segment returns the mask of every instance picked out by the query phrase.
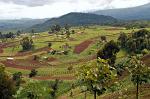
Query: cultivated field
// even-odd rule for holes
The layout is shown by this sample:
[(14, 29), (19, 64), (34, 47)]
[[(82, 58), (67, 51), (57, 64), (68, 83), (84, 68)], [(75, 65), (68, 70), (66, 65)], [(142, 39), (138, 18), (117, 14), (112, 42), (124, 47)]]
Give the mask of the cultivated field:
[[(107, 42), (111, 40), (117, 40), (121, 32), (128, 34), (126, 35), (131, 35), (133, 30), (126, 30), (125, 28), (119, 27), (97, 26), (90, 26), (85, 28), (79, 27), (72, 27), (71, 29), (75, 31), (75, 33), (70, 35), (70, 38), (68, 38), (64, 35), (48, 34), (48, 32), (38, 33), (32, 35), (28, 34), (19, 36), (14, 39), (9, 39), (4, 43), (0, 43), (0, 62), (4, 64), (8, 73), (13, 74), (17, 72), (21, 72), (23, 77), (24, 83), (21, 84), (22, 88), (27, 88), (25, 90), (34, 90), (37, 94), (41, 94), (38, 99), (49, 99), (49, 83), (53, 83), (55, 79), (61, 80), (57, 94), (58, 99), (84, 99), (85, 93), (81, 91), (77, 81), (76, 73), (79, 66), (86, 63), (91, 60), (96, 59), (96, 55), (99, 49), (101, 49), (105, 44), (105, 42), (101, 42), (100, 36), (106, 36)], [(115, 88), (113, 93), (108, 89), (106, 93), (98, 97), (98, 99), (135, 99), (136, 89), (130, 80), (129, 72), (125, 71), (122, 76), (119, 77), (118, 81), (121, 85)], [(21, 52), (22, 48), (20, 44), (20, 40), (26, 36), (32, 38), (34, 45), (34, 49), (26, 52)], [(150, 84), (145, 84), (140, 87), (140, 93), (141, 99), (150, 99)], [(121, 49), (117, 55), (117, 59), (116, 62), (124, 61), (128, 55), (128, 53), (122, 49)], [(143, 62), (149, 66), (150, 64), (150, 55), (143, 56)], [(29, 78), (30, 71), (34, 69), (37, 71), (37, 75), (35, 77)], [(16, 96), (20, 99), (26, 99), (26, 93), (21, 93)], [(93, 97), (92, 93), (87, 92), (87, 99), (92, 99)], [(54, 55), (50, 53), (53, 50), (57, 50), (58, 53)], [(66, 55), (61, 52), (67, 50), (68, 52)], [(52, 47), (48, 47), (48, 43), (52, 43)], [(72, 84), (76, 84), (76, 88), (72, 88)], [(140, 29), (134, 29), (134, 31), (138, 31)], [(34, 58), (35, 56), (39, 57), (35, 60)]]

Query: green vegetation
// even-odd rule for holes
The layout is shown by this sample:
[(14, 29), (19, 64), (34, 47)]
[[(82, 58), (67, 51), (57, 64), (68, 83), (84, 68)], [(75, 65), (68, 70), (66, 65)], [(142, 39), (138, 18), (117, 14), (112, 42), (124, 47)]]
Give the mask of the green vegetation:
[[(149, 53), (149, 28), (143, 30), (137, 29), (132, 30), (128, 30), (123, 27), (114, 27), (94, 25), (88, 26), (84, 26), (72, 27), (66, 24), (63, 26), (57, 24), (52, 27), (48, 31), (40, 33), (36, 33), (36, 30), (33, 31), (32, 35), (28, 34), (23, 34), (19, 32), (14, 38), (7, 38), (7, 41), (0, 44), (0, 60), (6, 67), (5, 71), (7, 71), (11, 78), (14, 85), (13, 85), (17, 91), (13, 96), (14, 98), (21, 99), (49, 99), (53, 98), (68, 99), (81, 99), (85, 98), (89, 99), (93, 99), (93, 96), (99, 99), (109, 99), (113, 97), (115, 99), (128, 97), (134, 99), (136, 94), (136, 76), (139, 71), (135, 67), (135, 63), (129, 63), (134, 59), (132, 55), (140, 54), (142, 62), (142, 66), (148, 68), (149, 64), (149, 56), (147, 56)], [(142, 72), (140, 76), (145, 82), (141, 84), (139, 82), (139, 92), (138, 96), (143, 99), (148, 95), (149, 87), (143, 91), (144, 86), (149, 86), (149, 80), (148, 78), (149, 72), (145, 73), (142, 68), (139, 72)], [(131, 52), (131, 48), (134, 48), (134, 44), (136, 44), (136, 48)], [(143, 55), (148, 58), (143, 59)], [(145, 61), (148, 65), (144, 65)], [(77, 50), (80, 53), (76, 53)]]
[(11, 78), (8, 74), (7, 72), (6, 74), (5, 68), (1, 63), (0, 66), (0, 98), (3, 99), (12, 99), (14, 94), (15, 94), (15, 90), (16, 91), (14, 83)]

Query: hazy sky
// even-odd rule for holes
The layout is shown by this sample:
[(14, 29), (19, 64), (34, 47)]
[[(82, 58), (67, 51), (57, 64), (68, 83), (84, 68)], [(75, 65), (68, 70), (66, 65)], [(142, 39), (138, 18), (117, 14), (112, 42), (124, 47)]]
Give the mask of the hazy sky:
[(137, 6), (145, 4), (150, 2), (150, 0), (0, 0), (0, 19), (10, 19), (27, 18), (50, 18), (55, 17), (71, 12), (82, 12), (94, 10), (104, 9), (119, 8), (123, 8)]

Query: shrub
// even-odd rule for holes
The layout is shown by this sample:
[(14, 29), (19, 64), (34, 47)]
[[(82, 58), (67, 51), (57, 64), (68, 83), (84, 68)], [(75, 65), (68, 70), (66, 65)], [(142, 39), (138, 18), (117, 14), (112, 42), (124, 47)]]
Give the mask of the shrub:
[(36, 76), (38, 71), (37, 71), (34, 69), (32, 69), (30, 74), (29, 75), (30, 79), (31, 78)]

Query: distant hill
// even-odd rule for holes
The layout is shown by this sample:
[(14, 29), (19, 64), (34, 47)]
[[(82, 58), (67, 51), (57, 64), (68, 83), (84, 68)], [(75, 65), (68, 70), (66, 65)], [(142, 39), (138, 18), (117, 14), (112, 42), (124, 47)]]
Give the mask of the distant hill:
[(87, 25), (93, 24), (102, 25), (109, 24), (113, 23), (117, 21), (118, 20), (110, 16), (99, 15), (87, 13), (70, 13), (68, 14), (67, 14), (57, 18), (53, 18), (49, 20), (48, 20), (42, 24), (38, 24), (31, 27), (26, 30), (32, 31), (30, 30), (33, 29), (38, 32), (45, 31), (51, 28), (49, 27), (56, 24), (58, 24), (62, 26), (66, 25), (64, 24), (69, 24), (71, 26)]
[(17, 20), (0, 20), (0, 30), (1, 32), (6, 31), (17, 30), (18, 29), (19, 30), (23, 29), (28, 28), (36, 24), (40, 24), (46, 21), (47, 20), (49, 19), (19, 19)]
[(94, 12), (90, 12), (92, 13), (102, 15), (106, 15), (111, 16), (118, 19), (129, 20), (150, 20), (150, 3), (148, 4), (147, 4), (140, 6), (130, 8), (116, 9), (103, 10), (99, 10)]

